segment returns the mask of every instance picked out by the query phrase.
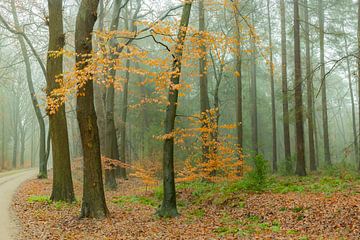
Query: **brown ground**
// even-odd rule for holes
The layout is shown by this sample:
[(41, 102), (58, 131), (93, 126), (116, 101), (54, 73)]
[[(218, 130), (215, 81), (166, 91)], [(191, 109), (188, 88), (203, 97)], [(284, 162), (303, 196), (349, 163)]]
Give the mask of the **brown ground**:
[[(200, 205), (190, 204), (192, 196), (190, 191), (184, 189), (179, 195), (181, 216), (174, 219), (159, 219), (154, 215), (155, 207), (131, 202), (120, 206), (111, 201), (115, 196), (134, 195), (152, 197), (140, 182), (133, 179), (120, 183), (118, 192), (107, 192), (108, 206), (111, 213), (111, 218), (100, 220), (80, 220), (76, 217), (79, 215), (80, 203), (69, 205), (40, 202), (30, 203), (26, 200), (33, 195), (49, 195), (51, 191), (51, 180), (31, 180), (22, 185), (14, 201), (14, 208), (23, 226), (22, 233), (20, 239), (84, 239), (88, 240), (97, 239), (303, 239), (360, 239), (360, 193), (345, 192), (328, 195), (317, 193), (298, 193), (276, 194), (269, 193), (255, 194), (237, 194), (229, 197), (226, 202), (220, 204), (209, 201)], [(79, 182), (75, 180), (77, 198), (80, 199), (81, 193)]]

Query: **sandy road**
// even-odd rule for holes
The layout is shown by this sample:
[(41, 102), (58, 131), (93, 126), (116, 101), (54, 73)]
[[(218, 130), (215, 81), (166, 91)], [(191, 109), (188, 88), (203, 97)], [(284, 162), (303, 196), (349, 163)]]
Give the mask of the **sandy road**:
[(19, 170), (2, 173), (0, 173), (0, 240), (10, 240), (14, 238), (10, 237), (16, 233), (16, 226), (12, 219), (10, 210), (12, 198), (20, 184), (26, 180), (36, 176), (36, 172), (35, 168), (30, 170)]

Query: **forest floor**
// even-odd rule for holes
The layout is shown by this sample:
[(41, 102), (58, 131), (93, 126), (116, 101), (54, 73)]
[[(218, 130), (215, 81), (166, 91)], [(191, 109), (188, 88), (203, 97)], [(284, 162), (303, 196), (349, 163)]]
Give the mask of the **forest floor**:
[(8, 240), (12, 239), (12, 235), (16, 234), (16, 224), (12, 220), (12, 213), (10, 212), (11, 202), (13, 196), (16, 192), (16, 190), (22, 182), (32, 177), (36, 176), (35, 170), (15, 170), (17, 171), (12, 171), (0, 173), (0, 240)]
[[(244, 189), (243, 182), (214, 184), (201, 182), (185, 183), (178, 184), (178, 203), (180, 216), (173, 219), (160, 219), (154, 214), (160, 202), (161, 188), (149, 188), (136, 179), (131, 179), (127, 181), (120, 181), (118, 191), (106, 191), (108, 207), (111, 213), (110, 217), (102, 220), (78, 219), (80, 206), (80, 200), (73, 204), (57, 203), (51, 203), (48, 196), (51, 192), (51, 179), (45, 180), (30, 180), (23, 184), (14, 199), (13, 206), (21, 223), (23, 228), (18, 239), (84, 239), (88, 240), (97, 239), (297, 239), (301, 240), (310, 239), (360, 239), (360, 181), (358, 177), (352, 177), (345, 174), (336, 177), (322, 176), (311, 176), (302, 178), (294, 177), (273, 177), (268, 180), (266, 189), (261, 192), (252, 192)], [(75, 177), (75, 189), (77, 198), (81, 199), (81, 187), (79, 177)]]

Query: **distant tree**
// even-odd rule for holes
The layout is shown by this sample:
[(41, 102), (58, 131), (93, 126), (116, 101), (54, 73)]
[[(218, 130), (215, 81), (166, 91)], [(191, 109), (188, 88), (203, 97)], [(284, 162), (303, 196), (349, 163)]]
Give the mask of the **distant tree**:
[(318, 9), (319, 27), (319, 31), (320, 37), (319, 35), (320, 43), (320, 69), (321, 73), (320, 74), (321, 78), (322, 110), (323, 132), (324, 149), (324, 153), (325, 163), (329, 165), (331, 165), (330, 147), (329, 139), (328, 120), (327, 97), (327, 87), (325, 69), (325, 54), (324, 43), (325, 39), (324, 20), (324, 11), (323, 2), (324, 1), (320, 0), (318, 2)]
[(308, 130), (309, 154), (310, 167), (310, 171), (316, 171), (317, 167), (316, 165), (315, 152), (314, 128), (314, 124), (313, 93), (313, 77), (311, 64), (310, 37), (309, 18), (308, 1), (304, 0), (303, 4), (304, 8), (304, 33), (305, 37), (306, 57), (306, 76), (307, 98), (307, 108)]
[(287, 48), (286, 25), (286, 11), (285, 0), (280, 0), (280, 4), (281, 26), (281, 55), (282, 77), (282, 94), (283, 116), (283, 125), (284, 139), (286, 168), (287, 172), (290, 172), (292, 168), (291, 165), (291, 148), (290, 137), (289, 114), (288, 91), (287, 67)]
[(295, 110), (296, 132), (296, 153), (297, 159), (296, 170), (296, 174), (300, 176), (305, 176), (306, 174), (305, 156), (304, 143), (304, 137), (303, 114), (302, 89), (301, 63), (300, 37), (300, 27), (299, 4), (299, 0), (294, 0), (294, 46), (295, 78), (294, 82), (295, 94)]

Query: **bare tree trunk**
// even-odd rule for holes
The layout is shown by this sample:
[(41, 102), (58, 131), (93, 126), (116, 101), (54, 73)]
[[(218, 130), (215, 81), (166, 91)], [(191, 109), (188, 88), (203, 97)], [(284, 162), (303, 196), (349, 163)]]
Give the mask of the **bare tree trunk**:
[[(99, 136), (97, 122), (97, 118), (94, 105), (94, 97), (92, 76), (89, 76), (86, 82), (78, 91), (77, 104), (77, 116), (79, 124), (82, 146), (83, 150), (84, 166), (83, 199), (82, 198), (81, 218), (100, 218), (107, 217), (109, 214), (106, 204), (103, 184)], [(76, 61), (78, 71), (84, 71), (88, 63), (89, 55), (92, 51), (92, 32), (97, 16), (98, 0), (82, 0), (80, 6), (76, 21), (75, 39)]]
[[(165, 126), (165, 135), (171, 135), (174, 130), (178, 97), (178, 89), (176, 86), (179, 84), (181, 71), (181, 64), (184, 44), (188, 27), (192, 3), (192, 1), (186, 1), (183, 8), (177, 40), (175, 48), (172, 69), (172, 74), (170, 80), (171, 81), (169, 89), (168, 99), (169, 103), (166, 109)], [(174, 167), (174, 137), (170, 136), (164, 140), (163, 153), (163, 188), (164, 192), (163, 201), (161, 206), (157, 213), (159, 216), (166, 217), (173, 217), (178, 215), (176, 200), (175, 178)]]
[(234, 12), (235, 20), (236, 32), (235, 30), (236, 36), (236, 67), (235, 65), (236, 71), (236, 115), (237, 137), (237, 142), (239, 150), (240, 151), (242, 150), (243, 144), (243, 124), (242, 101), (242, 63), (241, 44), (240, 23), (238, 11), (239, 11), (239, 1), (237, 0), (234, 3)]
[[(75, 201), (71, 171), (70, 156), (68, 133), (67, 122), (65, 110), (65, 103), (55, 112), (48, 110), (52, 148), (53, 164), (53, 182), (51, 200), (56, 201), (64, 201), (70, 203)], [(51, 57), (51, 52), (56, 51), (61, 51), (65, 44), (65, 38), (63, 30), (62, 0), (48, 0), (49, 16), (49, 42), (47, 64), (47, 94), (51, 97), (51, 91), (60, 87), (56, 79), (63, 74), (63, 56), (55, 57)]]
[(287, 67), (287, 51), (286, 28), (286, 13), (285, 2), (284, 0), (280, 0), (281, 23), (281, 40), (282, 74), (282, 94), (283, 116), (283, 120), (284, 142), (285, 152), (286, 170), (288, 173), (292, 171), (291, 158), (291, 150), (290, 135), (289, 116), (288, 93)]
[[(32, 104), (38, 121), (40, 132), (40, 137), (39, 142), (40, 140), (39, 161), (39, 171), (38, 178), (47, 178), (47, 164), (46, 141), (46, 133), (45, 124), (39, 105), (34, 88), (33, 83), (32, 77), (31, 66), (29, 57), (23, 36), (21, 35), (17, 35), (17, 38), (20, 44), (21, 50), (24, 60), (26, 71), (26, 77), (28, 86), (32, 101)], [(16, 29), (20, 31), (20, 26), (16, 10), (15, 1), (13, 0), (11, 2), (12, 12)]]
[(18, 136), (19, 118), (19, 100), (16, 98), (14, 102), (15, 109), (12, 111), (14, 111), (13, 114), (14, 118), (13, 119), (14, 126), (13, 137), (13, 151), (12, 164), (12, 168), (15, 169), (16, 169), (17, 165), (17, 161), (18, 145)]
[(303, 117), (303, 113), (302, 90), (301, 65), (300, 35), (300, 27), (299, 4), (299, 0), (294, 0), (294, 47), (295, 69), (295, 109), (296, 131), (296, 145), (297, 155), (296, 174), (300, 176), (306, 176), (306, 169), (304, 149), (304, 136)]
[[(5, 163), (6, 159), (5, 161), (6, 156), (5, 151), (6, 153), (5, 147), (6, 149), (5, 143), (6, 139), (5, 130), (5, 116), (3, 113), (2, 118), (2, 139), (1, 150), (2, 148), (1, 157), (1, 167), (0, 167), (1, 169), (5, 169)], [(2, 111), (4, 114), (5, 110), (4, 112), (4, 108), (2, 105)]]
[[(357, 36), (358, 58), (357, 62), (358, 66), (357, 68), (358, 78), (358, 103), (360, 103), (360, 1), (358, 1), (358, 23)], [(360, 104), (358, 104), (358, 108), (359, 112), (358, 111), (359, 118), (359, 122), (360, 120)], [(358, 170), (360, 173), (360, 160), (358, 163)], [(359, 133), (360, 131), (360, 123), (359, 125)], [(360, 144), (359, 145), (360, 147)]]
[(319, 27), (320, 37), (319, 35), (320, 41), (320, 59), (321, 83), (322, 101), (323, 131), (324, 149), (324, 154), (325, 162), (329, 165), (331, 165), (330, 146), (329, 142), (328, 123), (327, 101), (327, 93), (325, 69), (324, 43), (324, 15), (323, 2), (324, 1), (320, 0), (318, 1), (319, 7), (318, 5), (319, 13)]
[[(257, 69), (256, 71), (257, 65), (257, 56), (256, 51), (255, 39), (252, 39), (251, 42), (252, 53), (251, 54), (251, 76), (250, 91), (251, 113), (251, 120), (252, 142), (252, 147), (253, 153), (254, 155), (258, 155), (258, 129), (257, 98)], [(252, 22), (254, 26), (254, 17), (252, 14)]]
[(272, 30), (271, 26), (270, 5), (270, 0), (267, 0), (267, 7), (268, 19), (269, 39), (270, 59), (270, 72), (271, 92), (272, 113), (272, 149), (273, 157), (272, 155), (273, 168), (273, 172), (277, 172), (278, 168), (277, 163), (277, 137), (276, 133), (277, 129), (276, 122), (276, 116), (275, 95), (275, 91), (274, 70), (273, 56), (272, 45)]
[(26, 132), (23, 125), (22, 127), (21, 125), (20, 130), (20, 167), (23, 168), (24, 168), (24, 164), (25, 158), (24, 160), (25, 154), (25, 142)]
[[(200, 47), (201, 54), (199, 59), (200, 91), (200, 111), (203, 129), (206, 129), (206, 132), (202, 132), (201, 136), (202, 140), (202, 158), (204, 162), (209, 161), (209, 150), (210, 152), (209, 146), (210, 136), (209, 131), (209, 123), (210, 117), (208, 112), (210, 108), (209, 102), (208, 91), (208, 81), (206, 68), (207, 60), (207, 49), (205, 44), (202, 44)], [(205, 31), (205, 17), (204, 0), (199, 0), (198, 4), (199, 10), (199, 38), (202, 39)]]
[(304, 30), (305, 34), (306, 56), (306, 75), (307, 97), (307, 107), (308, 131), (309, 151), (310, 171), (316, 171), (317, 169), (315, 155), (315, 147), (314, 134), (313, 103), (313, 79), (311, 63), (310, 40), (309, 18), (308, 7), (308, 1), (304, 0), (305, 17)]
[[(358, 145), (358, 140), (356, 124), (356, 116), (355, 105), (355, 101), (352, 83), (352, 79), (351, 75), (352, 75), (350, 66), (350, 62), (349, 58), (346, 58), (347, 67), (347, 71), (348, 77), (349, 87), (351, 102), (351, 108), (352, 112), (351, 113), (352, 117), (353, 137), (354, 148), (355, 156), (354, 155), (355, 162), (357, 165), (360, 161), (360, 159)], [(347, 56), (349, 56), (348, 48), (349, 48), (346, 35), (345, 35), (344, 39), (345, 43), (345, 51)], [(343, 32), (344, 30), (344, 25), (343, 27)]]

